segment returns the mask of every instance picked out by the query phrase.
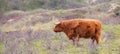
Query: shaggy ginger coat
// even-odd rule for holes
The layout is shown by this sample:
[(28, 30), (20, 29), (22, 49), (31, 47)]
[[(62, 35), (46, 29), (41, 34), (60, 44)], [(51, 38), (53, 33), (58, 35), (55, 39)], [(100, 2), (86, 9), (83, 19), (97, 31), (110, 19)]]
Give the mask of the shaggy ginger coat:
[(70, 20), (63, 20), (59, 22), (59, 23), (55, 25), (54, 30), (56, 32), (64, 32), (70, 40), (73, 40), (73, 44), (75, 45), (79, 43), (78, 42), (80, 38), (84, 38), (88, 39), (89, 38), (93, 40), (93, 43), (95, 39), (98, 45), (99, 44), (101, 33), (101, 22), (99, 20), (91, 19), (72, 19)]

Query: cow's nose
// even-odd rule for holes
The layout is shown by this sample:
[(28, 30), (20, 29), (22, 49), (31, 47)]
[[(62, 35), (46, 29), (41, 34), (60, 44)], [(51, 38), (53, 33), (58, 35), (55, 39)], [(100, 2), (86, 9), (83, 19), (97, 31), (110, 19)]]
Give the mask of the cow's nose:
[(53, 31), (57, 33), (59, 31)]
[(54, 32), (57, 32), (55, 29)]

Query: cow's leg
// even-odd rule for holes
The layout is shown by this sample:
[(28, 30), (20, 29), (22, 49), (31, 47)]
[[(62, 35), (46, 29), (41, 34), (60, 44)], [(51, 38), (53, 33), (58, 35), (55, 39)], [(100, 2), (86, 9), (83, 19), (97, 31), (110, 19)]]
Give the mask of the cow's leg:
[(94, 44), (95, 38), (92, 39), (92, 44)]
[(72, 38), (73, 44), (73, 45), (78, 46), (79, 46), (78, 41), (79, 43), (79, 36), (74, 37)]
[(94, 40), (96, 40), (96, 41), (93, 45), (94, 50), (95, 49), (96, 52), (97, 50), (97, 48), (100, 40), (100, 36), (98, 35), (96, 35)]
[(91, 40), (91, 45), (93, 45), (95, 40), (95, 36), (92, 36), (91, 38), (92, 42)]
[(92, 37), (90, 43), (90, 47), (93, 48), (95, 39), (96, 38)]
[(78, 42), (74, 39), (75, 40), (71, 40), (73, 41), (73, 45), (78, 46)]
[(76, 47), (77, 43), (76, 38), (74, 37), (72, 37), (73, 45), (75, 45)]
[(75, 39), (73, 38), (72, 37), (73, 45), (75, 45)]
[(75, 45), (75, 41), (73, 36), (71, 39), (73, 43), (73, 45)]
[(75, 39), (76, 43), (76, 46), (79, 46), (78, 41), (79, 43), (79, 37), (78, 35)]

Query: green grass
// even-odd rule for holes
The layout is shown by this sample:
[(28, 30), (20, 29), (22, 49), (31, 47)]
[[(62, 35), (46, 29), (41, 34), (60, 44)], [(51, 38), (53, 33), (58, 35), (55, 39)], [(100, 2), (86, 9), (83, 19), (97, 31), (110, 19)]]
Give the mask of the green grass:
[(103, 48), (101, 46), (101, 50), (104, 51), (100, 54), (107, 54), (105, 53), (110, 54), (119, 54), (120, 52), (119, 53), (120, 49), (119, 45), (120, 47), (120, 41), (119, 43), (120, 39), (120, 25), (112, 25), (108, 24), (110, 25), (103, 25), (103, 30), (102, 28), (103, 32), (108, 31), (112, 31), (113, 33), (112, 37), (114, 37), (108, 41), (110, 42), (107, 42), (101, 44), (104, 45)]
[(37, 50), (39, 54), (48, 54), (48, 51), (41, 45), (43, 41), (44, 40), (37, 39), (39, 40), (36, 40), (32, 41), (33, 47), (39, 49)]
[(4, 48), (4, 44), (0, 43), (0, 52), (1, 54)]
[(107, 30), (111, 31), (116, 35), (120, 35), (120, 25), (112, 25), (108, 24), (110, 25), (103, 25), (102, 30), (105, 31), (109, 31)]

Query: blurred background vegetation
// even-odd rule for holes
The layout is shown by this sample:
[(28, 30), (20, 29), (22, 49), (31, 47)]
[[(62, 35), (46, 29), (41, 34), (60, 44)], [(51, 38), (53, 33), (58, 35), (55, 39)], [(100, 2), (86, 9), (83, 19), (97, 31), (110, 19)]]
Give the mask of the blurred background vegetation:
[(119, 4), (119, 0), (0, 0), (0, 9), (1, 11), (6, 10), (4, 11), (15, 10), (23, 10), (23, 11), (27, 10), (31, 10), (39, 8), (46, 9), (64, 9), (75, 8), (79, 8), (91, 5), (95, 5), (101, 3), (105, 3), (114, 2), (114, 3), (118, 2)]
[[(120, 54), (120, 12), (120, 0), (0, 0), (0, 54)], [(54, 24), (60, 20), (76, 19), (77, 18), (84, 18), (97, 19), (101, 21), (102, 23), (102, 30), (101, 41), (97, 49), (95, 52), (90, 51), (92, 50), (94, 51), (94, 49), (89, 46), (90, 40), (86, 39), (80, 39), (79, 43), (83, 45), (84, 46), (77, 47), (72, 45), (72, 42), (66, 37), (64, 33), (61, 33), (57, 34), (54, 32), (53, 31)]]
[[(103, 3), (106, 3), (103, 5), (107, 6), (109, 2), (110, 3), (115, 3), (120, 4), (119, 2), (120, 2), (119, 0), (0, 0), (0, 15), (3, 15), (1, 14), (7, 11), (16, 10), (20, 10), (25, 11), (39, 9), (37, 8), (42, 9), (53, 10), (64, 9), (68, 9), (79, 8), (91, 6), (96, 5)], [(101, 6), (98, 6), (99, 9)]]

